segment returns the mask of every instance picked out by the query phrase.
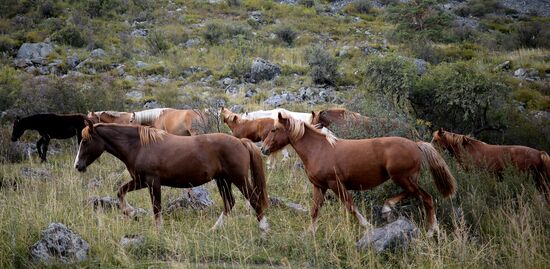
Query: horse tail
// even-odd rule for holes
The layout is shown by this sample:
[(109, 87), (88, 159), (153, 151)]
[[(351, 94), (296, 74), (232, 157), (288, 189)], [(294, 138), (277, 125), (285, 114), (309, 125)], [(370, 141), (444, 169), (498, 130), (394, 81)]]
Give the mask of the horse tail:
[(433, 178), (436, 186), (439, 192), (446, 198), (452, 196), (456, 191), (456, 182), (448, 167), (446, 163), (442, 157), (433, 146), (429, 143), (420, 141), (417, 144), (423, 156), (423, 161), (429, 168)]
[(241, 141), (246, 148), (249, 152), (251, 161), (250, 167), (252, 176), (252, 188), (253, 190), (252, 195), (252, 199), (257, 201), (262, 211), (268, 206), (268, 197), (266, 187), (266, 180), (264, 170), (263, 162), (260, 151), (256, 145), (250, 140), (242, 137)]

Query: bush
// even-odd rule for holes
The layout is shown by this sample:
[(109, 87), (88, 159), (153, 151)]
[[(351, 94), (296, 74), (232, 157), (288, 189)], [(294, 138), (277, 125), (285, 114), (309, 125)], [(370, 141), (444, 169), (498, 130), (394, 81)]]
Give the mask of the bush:
[(126, 1), (122, 0), (87, 0), (85, 8), (86, 12), (92, 17), (105, 17), (112, 14), (121, 14), (126, 12), (128, 5)]
[(497, 0), (470, 0), (462, 5), (453, 12), (458, 15), (464, 17), (472, 16), (479, 17), (483, 17), (487, 14), (493, 13), (498, 14), (511, 14), (515, 13), (515, 10), (506, 8)]
[(53, 35), (53, 40), (54, 40), (60, 43), (76, 47), (84, 47), (87, 43), (85, 36), (80, 29), (73, 25), (68, 25)]
[(289, 26), (283, 26), (278, 28), (273, 32), (277, 35), (278, 39), (285, 43), (289, 46), (293, 45), (294, 41), (297, 36), (297, 34), (293, 28)]
[(367, 0), (360, 0), (358, 1), (353, 3), (345, 8), (346, 12), (350, 13), (354, 13), (365, 14), (369, 13), (371, 9), (371, 2)]
[(514, 41), (512, 49), (523, 48), (550, 48), (550, 23), (546, 22), (546, 23), (534, 21), (527, 22), (523, 22), (515, 23), (512, 27), (511, 36)]
[(10, 54), (15, 53), (16, 49), (18, 48), (20, 44), (15, 40), (6, 35), (0, 35), (0, 52), (6, 52)]
[(23, 78), (20, 77), (17, 70), (11, 67), (7, 66), (0, 67), (0, 111), (6, 110), (12, 107), (14, 103), (17, 98), (17, 93), (20, 91)]
[(49, 0), (44, 2), (40, 5), (39, 10), (40, 13), (43, 18), (57, 17), (61, 12), (61, 9), (53, 2)]
[(242, 2), (241, 4), (241, 0), (226, 0), (227, 5), (231, 7), (237, 7), (241, 6)]
[(320, 84), (324, 84), (335, 85), (337, 80), (339, 77), (337, 72), (338, 64), (337, 59), (330, 55), (323, 47), (319, 45), (312, 46), (314, 47), (309, 47), (306, 51), (305, 57), (310, 67), (310, 74), (312, 79), (314, 83)]
[(169, 49), (170, 45), (167, 41), (166, 37), (165, 36), (162, 32), (158, 31), (151, 31), (147, 37), (146, 39), (146, 43), (148, 47), (150, 52), (155, 55), (164, 53), (165, 51)]
[[(0, 127), (0, 145), (2, 145), (0, 148), (0, 163), (12, 163), (19, 162), (23, 161), (26, 157), (22, 149), (15, 144), (11, 142), (11, 128)], [(7, 179), (0, 177), (0, 187), (4, 187), (2, 182)]]
[(299, 3), (299, 4), (304, 6), (310, 8), (315, 6), (316, 2), (315, 0), (300, 0)]
[(219, 23), (208, 23), (206, 27), (205, 32), (203, 32), (203, 36), (204, 38), (209, 44), (213, 45), (220, 44), (223, 38), (223, 37), (226, 30), (226, 26)]

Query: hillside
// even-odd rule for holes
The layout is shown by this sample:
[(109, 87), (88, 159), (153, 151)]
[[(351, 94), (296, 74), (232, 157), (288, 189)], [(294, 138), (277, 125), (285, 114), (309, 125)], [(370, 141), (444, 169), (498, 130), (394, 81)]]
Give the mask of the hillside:
[[(201, 213), (190, 210), (167, 217), (165, 234), (157, 234), (149, 216), (135, 223), (121, 217), (118, 211), (99, 214), (82, 206), (92, 191), (96, 195), (115, 195), (113, 188), (129, 177), (122, 164), (111, 157), (81, 176), (71, 167), (76, 142), (52, 142), (52, 160), (43, 165), (21, 152), (36, 152), (36, 134), (27, 134), (16, 147), (9, 140), (12, 122), (18, 117), (41, 112), (134, 111), (158, 107), (219, 109), (222, 105), (237, 113), (279, 107), (304, 113), (339, 106), (381, 120), (374, 133), (356, 132), (350, 138), (404, 134), (384, 124), (386, 118), (415, 130), (421, 139), (430, 141), (432, 131), (442, 128), (470, 135), (492, 144), (519, 144), (550, 152), (550, 3), (546, 0), (527, 1), (487, 0), (279, 0), (44, 0), (5, 0), (0, 2), (0, 179), (19, 186), (13, 189), (0, 187), (0, 235), (0, 261), (0, 267), (29, 267), (27, 248), (35, 242), (49, 221), (63, 221), (92, 243), (92, 259), (84, 266), (101, 267), (150, 265), (192, 267), (200, 266), (295, 267), (473, 267), (545, 267), (548, 263), (550, 229), (547, 222), (549, 211), (527, 176), (509, 170), (501, 182), (482, 171), (466, 173), (445, 156), (462, 189), (452, 201), (433, 195), (444, 233), (437, 241), (421, 237), (410, 250), (381, 255), (358, 252), (354, 245), (361, 231), (353, 218), (348, 218), (338, 201), (329, 202), (322, 212), (319, 235), (302, 235), (310, 218), (280, 209), (272, 210), (274, 236), (264, 239), (255, 229), (255, 221), (240, 196), (228, 227), (219, 233), (208, 232), (222, 206), (214, 184), (208, 185), (217, 206)], [(267, 173), (270, 193), (310, 206), (312, 189), (303, 171), (294, 167), (294, 158)], [(393, 194), (396, 186), (389, 182), (372, 193), (359, 197), (362, 212), (368, 212)], [(124, 234), (144, 234), (148, 241), (144, 247), (127, 251), (117, 244)], [(413, 199), (404, 210), (423, 229), (424, 219), (420, 203)], [(51, 181), (42, 181), (20, 174), (24, 167), (45, 168)], [(150, 211), (148, 196), (140, 191), (130, 195), (130, 201)], [(93, 177), (104, 181), (98, 188), (82, 187)], [(431, 178), (423, 173), (422, 182), (435, 195)], [(181, 192), (165, 188), (167, 201)]]

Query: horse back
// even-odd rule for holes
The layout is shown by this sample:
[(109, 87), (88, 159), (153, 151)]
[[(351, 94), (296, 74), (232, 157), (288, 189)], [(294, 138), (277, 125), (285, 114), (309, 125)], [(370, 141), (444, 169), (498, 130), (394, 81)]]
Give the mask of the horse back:
[(47, 114), (39, 114), (28, 117), (26, 125), (28, 129), (33, 129), (38, 131), (42, 135), (48, 135), (52, 138), (56, 138), (61, 139), (69, 138), (73, 136), (78, 135), (85, 126), (85, 122), (86, 116), (83, 114), (70, 114), (62, 115), (49, 113)]

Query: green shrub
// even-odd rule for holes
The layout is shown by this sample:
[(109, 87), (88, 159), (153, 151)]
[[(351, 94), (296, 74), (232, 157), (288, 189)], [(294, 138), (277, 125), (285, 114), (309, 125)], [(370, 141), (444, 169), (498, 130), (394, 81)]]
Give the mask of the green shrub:
[(345, 9), (345, 11), (349, 13), (353, 13), (366, 14), (370, 12), (371, 8), (372, 8), (371, 3), (369, 0), (360, 0), (348, 5)]
[(314, 7), (316, 5), (316, 1), (314, 0), (300, 0), (299, 3), (299, 4), (309, 8)]
[(512, 49), (523, 48), (550, 48), (550, 22), (527, 21), (529, 22), (521, 22), (513, 24), (511, 33), (512, 39), (514, 41)]
[(305, 58), (310, 67), (310, 74), (313, 82), (319, 84), (324, 84), (335, 85), (337, 81), (339, 76), (337, 71), (338, 67), (338, 61), (321, 46), (319, 45), (315, 45), (307, 49), (305, 54)]
[(511, 14), (515, 13), (515, 10), (506, 8), (497, 0), (470, 0), (462, 5), (453, 12), (458, 15), (464, 17), (473, 16), (478, 17), (482, 17), (486, 15), (491, 13), (500, 14)]
[(53, 40), (54, 40), (60, 43), (76, 47), (84, 47), (87, 43), (87, 39), (86, 41), (85, 35), (77, 26), (73, 25), (68, 25), (53, 35)]
[(12, 107), (16, 101), (18, 92), (21, 90), (21, 86), (23, 78), (20, 77), (18, 71), (12, 67), (6, 66), (2, 66), (0, 69), (0, 111), (6, 110)]
[[(11, 129), (2, 127), (0, 127), (0, 145), (2, 145), (0, 148), (0, 163), (4, 164), (9, 163), (14, 163), (23, 161), (27, 157), (21, 149), (16, 146), (18, 145), (11, 142)], [(0, 188), (5, 187), (4, 184), (7, 179), (0, 174)]]
[(226, 29), (225, 25), (218, 23), (210, 23), (206, 25), (206, 28), (203, 34), (204, 39), (210, 44), (213, 45), (220, 44), (223, 39)]
[(6, 52), (11, 54), (16, 52), (15, 51), (19, 46), (20, 45), (19, 42), (11, 38), (7, 35), (0, 35), (0, 52)]
[(288, 26), (282, 26), (278, 28), (277, 27), (274, 32), (279, 40), (285, 43), (289, 46), (292, 46), (297, 36), (296, 32), (292, 27)]
[(40, 5), (39, 10), (40, 13), (43, 18), (57, 17), (61, 12), (61, 10), (55, 3), (50, 0), (46, 0), (48, 1), (45, 1)]
[(163, 32), (157, 31), (150, 31), (150, 32), (146, 39), (145, 40), (150, 52), (155, 55), (164, 53), (164, 52), (170, 48), (170, 45), (167, 40)]
[(231, 7), (240, 7), (242, 4), (241, 0), (226, 0), (227, 5)]
[(103, 17), (110, 16), (116, 14), (122, 14), (126, 12), (128, 7), (127, 1), (123, 0), (89, 0), (85, 2), (85, 9), (87, 13), (88, 13), (90, 17)]

